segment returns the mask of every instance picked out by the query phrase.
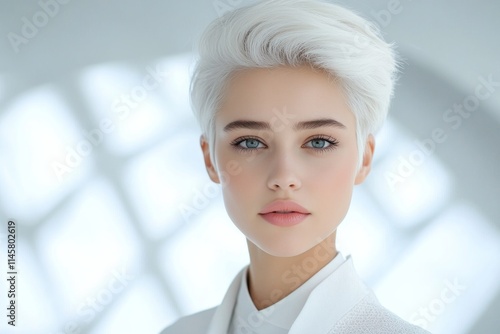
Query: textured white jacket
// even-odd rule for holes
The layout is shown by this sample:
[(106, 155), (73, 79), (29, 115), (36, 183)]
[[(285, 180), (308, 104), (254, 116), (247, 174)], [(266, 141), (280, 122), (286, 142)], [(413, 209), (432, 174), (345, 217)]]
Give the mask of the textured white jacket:
[[(419, 327), (409, 324), (385, 308), (381, 306), (373, 292), (361, 281), (354, 268), (351, 257), (347, 256), (346, 261), (340, 265), (337, 269), (318, 285), (314, 289), (309, 296), (303, 308), (290, 329), (289, 334), (357, 334), (364, 333), (369, 334), (410, 333), (414, 334), (429, 333)], [(226, 334), (229, 326), (241, 282), (241, 276), (245, 272), (244, 268), (235, 278), (231, 284), (221, 304), (216, 307), (184, 317), (162, 331), (161, 334)]]

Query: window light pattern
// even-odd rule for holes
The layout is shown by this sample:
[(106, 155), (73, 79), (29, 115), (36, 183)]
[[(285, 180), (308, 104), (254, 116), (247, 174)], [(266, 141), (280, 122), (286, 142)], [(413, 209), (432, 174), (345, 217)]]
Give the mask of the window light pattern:
[[(125, 63), (101, 64), (85, 69), (67, 85), (55, 82), (32, 89), (18, 96), (4, 96), (6, 109), (0, 114), (0, 214), (19, 220), (19, 303), (23, 311), (16, 333), (80, 331), (86, 333), (157, 332), (180, 316), (218, 304), (232, 278), (248, 261), (245, 240), (226, 214), (219, 185), (212, 184), (206, 174), (199, 146), (199, 131), (189, 108), (188, 90), (192, 57), (189, 53), (138, 66)], [(382, 302), (408, 320), (420, 321), (413, 314), (436, 298), (448, 281), (458, 278), (468, 288), (429, 324), (429, 329), (441, 333), (464, 333), (488, 304), (491, 292), (499, 289), (500, 268), (495, 267), (492, 275), (482, 275), (500, 251), (500, 234), (471, 204), (455, 203), (451, 194), (454, 181), (446, 167), (433, 155), (417, 156), (418, 146), (400, 125), (390, 119), (378, 137), (376, 158), (367, 184), (355, 190), (351, 209), (339, 230), (339, 249), (346, 254), (352, 253), (359, 271), (375, 289)], [(404, 172), (404, 161), (410, 159), (423, 158), (422, 162), (392, 188), (387, 178), (388, 172)], [(420, 286), (421, 291), (412, 290), (412, 284)], [(214, 288), (207, 292), (206, 285)]]

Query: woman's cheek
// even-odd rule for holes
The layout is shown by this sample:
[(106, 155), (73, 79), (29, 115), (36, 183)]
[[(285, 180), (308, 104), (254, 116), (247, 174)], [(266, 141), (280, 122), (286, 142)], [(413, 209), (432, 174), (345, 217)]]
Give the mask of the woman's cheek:
[(250, 169), (245, 165), (239, 162), (234, 162), (234, 159), (232, 163), (238, 166), (237, 173), (230, 173), (226, 170), (226, 184), (224, 185), (225, 189), (229, 194), (235, 198), (243, 196), (250, 191), (252, 185), (256, 183), (256, 175), (250, 172)]

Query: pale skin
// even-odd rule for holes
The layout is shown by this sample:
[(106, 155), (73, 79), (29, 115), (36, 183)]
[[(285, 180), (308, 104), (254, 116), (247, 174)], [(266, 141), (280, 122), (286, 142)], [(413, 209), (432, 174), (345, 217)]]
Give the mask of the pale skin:
[[(269, 69), (251, 69), (240, 72), (232, 78), (216, 116), (215, 157), (211, 157), (207, 139), (201, 135), (200, 142), (208, 175), (213, 182), (221, 184), (226, 210), (234, 223), (246, 237), (250, 257), (249, 274), (247, 278), (250, 295), (257, 309), (261, 310), (281, 300), (296, 289), (332, 260), (337, 254), (335, 243), (336, 230), (348, 211), (354, 186), (362, 183), (370, 172), (375, 143), (373, 135), (367, 136), (361, 168), (357, 171), (357, 153), (355, 116), (350, 110), (340, 85), (321, 71), (306, 65), (297, 68), (281, 67)], [(312, 213), (300, 224), (286, 227), (270, 224), (259, 215), (264, 206), (278, 199), (295, 201)], [(236, 127), (229, 131), (224, 129), (230, 122), (244, 120), (270, 123), (268, 129), (244, 128)], [(326, 119), (335, 120), (328, 126), (319, 122), (311, 123), (307, 129), (294, 129), (295, 123)]]

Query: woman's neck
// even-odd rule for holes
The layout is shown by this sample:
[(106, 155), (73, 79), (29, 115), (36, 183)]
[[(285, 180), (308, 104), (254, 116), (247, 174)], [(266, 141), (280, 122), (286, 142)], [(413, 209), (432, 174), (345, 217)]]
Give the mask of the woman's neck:
[(291, 257), (278, 257), (267, 254), (251, 242), (247, 240), (250, 258), (250, 264), (247, 279), (247, 283), (252, 301), (258, 310), (260, 310), (274, 304), (288, 295), (295, 290), (320, 270), (334, 258), (337, 254), (335, 243), (336, 231), (324, 240), (309, 250), (299, 255)]

